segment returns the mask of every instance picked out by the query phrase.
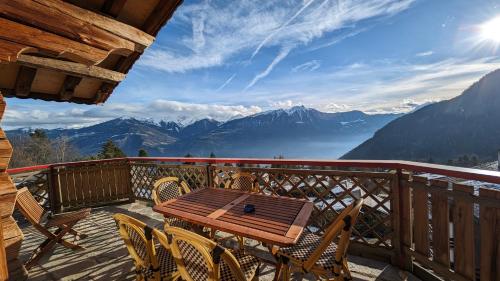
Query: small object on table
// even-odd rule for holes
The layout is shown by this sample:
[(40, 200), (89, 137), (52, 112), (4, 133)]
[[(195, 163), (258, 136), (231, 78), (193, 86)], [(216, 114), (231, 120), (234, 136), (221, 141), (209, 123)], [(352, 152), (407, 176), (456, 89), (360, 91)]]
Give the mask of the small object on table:
[(244, 212), (247, 213), (254, 213), (255, 211), (255, 206), (251, 204), (245, 204), (244, 207)]

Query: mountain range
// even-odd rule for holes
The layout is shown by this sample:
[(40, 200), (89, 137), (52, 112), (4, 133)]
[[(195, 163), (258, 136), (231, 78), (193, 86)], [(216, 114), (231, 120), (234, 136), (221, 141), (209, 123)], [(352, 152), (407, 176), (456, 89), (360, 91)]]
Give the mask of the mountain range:
[[(144, 149), (152, 156), (183, 156), (187, 154), (206, 157), (212, 153), (219, 157), (270, 157), (282, 155), (288, 158), (337, 158), (373, 135), (375, 131), (402, 115), (398, 114), (366, 114), (360, 111), (354, 111), (338, 113), (327, 113), (301, 106), (288, 109), (278, 109), (222, 122), (211, 119), (202, 119), (186, 126), (173, 122), (162, 121), (158, 123), (130, 118), (118, 118), (92, 126), (76, 129), (56, 129), (46, 130), (48, 137), (52, 139), (64, 136), (84, 155), (94, 155), (99, 151), (103, 143), (111, 138), (128, 156), (136, 156), (139, 149)], [(26, 129), (6, 131), (9, 137), (26, 134)]]
[(443, 163), (448, 163), (465, 156), (477, 158), (479, 162), (496, 160), (497, 152), (500, 148), (500, 69), (486, 75), (467, 89), (460, 95), (452, 99), (428, 105), (420, 109), (394, 120), (376, 132), (373, 137), (369, 139), (343, 156), (344, 159), (396, 159)]

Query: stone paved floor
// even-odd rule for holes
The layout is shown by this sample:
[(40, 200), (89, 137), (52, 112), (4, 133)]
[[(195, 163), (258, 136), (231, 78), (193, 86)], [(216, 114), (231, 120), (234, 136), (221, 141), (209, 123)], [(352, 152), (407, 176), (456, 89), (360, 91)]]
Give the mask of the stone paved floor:
[[(30, 269), (28, 280), (36, 281), (65, 280), (136, 280), (133, 271), (133, 264), (123, 243), (117, 232), (116, 227), (111, 215), (118, 212), (127, 214), (158, 228), (162, 228), (162, 217), (152, 211), (151, 207), (141, 202), (93, 209), (91, 216), (78, 224), (75, 228), (89, 236), (78, 243), (87, 249), (80, 251), (72, 251), (61, 246), (57, 245), (51, 254), (47, 254), (38, 264)], [(375, 280), (379, 281), (388, 280), (418, 280), (418, 279), (385, 263), (354, 256), (349, 256), (350, 269), (354, 275), (354, 280)], [(20, 221), (25, 237), (21, 251), (21, 260), (27, 260), (32, 250), (45, 239), (32, 227), (25, 222)], [(260, 280), (272, 280), (274, 273), (274, 266), (263, 264), (260, 270)], [(263, 258), (271, 258), (267, 254), (259, 252)], [(310, 276), (303, 276), (304, 280), (315, 280)], [(295, 276), (294, 280), (300, 280), (301, 276)]]

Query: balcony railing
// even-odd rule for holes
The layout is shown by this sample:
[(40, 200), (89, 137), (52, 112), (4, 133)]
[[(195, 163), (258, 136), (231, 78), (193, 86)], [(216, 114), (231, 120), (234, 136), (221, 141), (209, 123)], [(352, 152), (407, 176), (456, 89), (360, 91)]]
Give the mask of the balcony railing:
[(262, 193), (308, 199), (316, 205), (308, 225), (310, 231), (321, 232), (334, 220), (338, 212), (359, 196), (366, 199), (353, 234), (350, 251), (356, 254), (373, 258), (383, 259), (421, 276), (436, 275), (447, 280), (497, 280), (500, 276), (500, 270), (496, 264), (500, 257), (500, 189), (493, 189), (492, 185), (500, 185), (500, 173), (496, 172), (402, 161), (326, 161), (259, 159), (173, 158), (121, 158), (115, 159), (67, 163), (12, 169), (9, 172), (19, 188), (27, 186), (41, 203), (55, 212), (140, 200), (151, 200), (151, 191), (155, 180), (165, 176), (176, 176), (186, 181), (192, 189), (204, 187), (221, 187), (232, 174), (238, 171), (246, 171), (255, 175)]

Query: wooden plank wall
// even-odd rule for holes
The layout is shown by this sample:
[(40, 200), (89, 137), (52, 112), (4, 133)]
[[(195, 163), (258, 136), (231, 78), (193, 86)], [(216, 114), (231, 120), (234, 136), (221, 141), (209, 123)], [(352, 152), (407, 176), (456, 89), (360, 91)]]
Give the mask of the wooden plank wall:
[(412, 188), (413, 214), (412, 230), (413, 240), (410, 247), (406, 249), (417, 263), (433, 271), (446, 280), (471, 281), (480, 280), (500, 280), (500, 191), (480, 186), (475, 191), (473, 186), (441, 180), (429, 180), (425, 177), (413, 176), (408, 185)]
[[(2, 248), (0, 251), (5, 251), (5, 255), (0, 255), (0, 280), (8, 274), (4, 272), (7, 262), (11, 280), (23, 280), (26, 276), (26, 272), (18, 259), (19, 251), (23, 238), (22, 232), (12, 216), (16, 200), (17, 190), (13, 182), (10, 177), (6, 172), (12, 153), (12, 148), (3, 130), (0, 127), (0, 224), (2, 227)], [(2, 95), (0, 93), (0, 121), (3, 116), (6, 105)]]
[(130, 166), (126, 160), (118, 162), (102, 163), (92, 163), (76, 166), (66, 166), (58, 167), (53, 169), (54, 176), (55, 200), (55, 211), (68, 210), (101, 205), (129, 200), (133, 200), (133, 194), (131, 189), (130, 170)]

